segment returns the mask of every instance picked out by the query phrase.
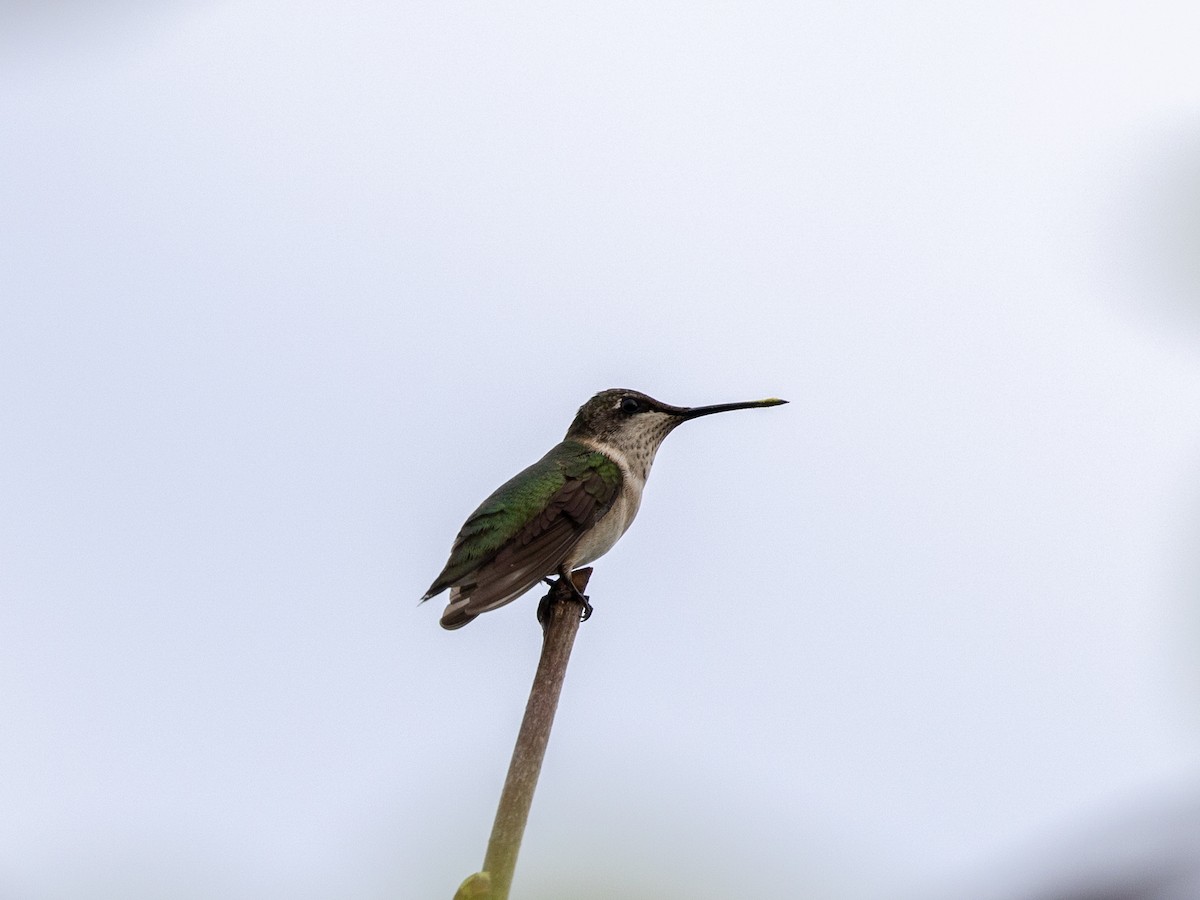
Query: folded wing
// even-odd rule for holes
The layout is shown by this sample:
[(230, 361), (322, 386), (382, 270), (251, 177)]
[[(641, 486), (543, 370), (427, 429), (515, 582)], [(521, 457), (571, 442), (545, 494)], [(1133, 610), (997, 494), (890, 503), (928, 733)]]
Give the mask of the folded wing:
[(460, 531), (445, 569), (427, 593), (426, 599), (450, 587), (450, 601), (440, 621), (444, 628), (459, 628), (481, 613), (509, 603), (553, 573), (567, 560), (583, 535), (611, 509), (621, 486), (620, 468), (605, 455), (579, 444), (565, 443), (500, 488), (474, 512)]

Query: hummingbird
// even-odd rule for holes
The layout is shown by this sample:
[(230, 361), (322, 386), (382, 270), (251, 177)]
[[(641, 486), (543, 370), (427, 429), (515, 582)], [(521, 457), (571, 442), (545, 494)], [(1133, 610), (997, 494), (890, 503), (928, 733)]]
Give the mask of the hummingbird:
[(453, 543), (448, 562), (424, 595), (421, 603), (450, 588), (449, 602), (439, 621), (443, 629), (459, 629), (480, 614), (507, 604), (553, 574), (562, 577), (584, 606), (584, 621), (592, 614), (588, 598), (576, 591), (568, 573), (605, 555), (628, 529), (638, 512), (646, 480), (658, 449), (669, 433), (688, 420), (724, 411), (781, 405), (788, 402), (777, 398), (695, 407), (672, 406), (630, 389), (608, 389), (598, 393), (580, 407), (563, 440), (539, 460), (499, 487), (468, 517)]

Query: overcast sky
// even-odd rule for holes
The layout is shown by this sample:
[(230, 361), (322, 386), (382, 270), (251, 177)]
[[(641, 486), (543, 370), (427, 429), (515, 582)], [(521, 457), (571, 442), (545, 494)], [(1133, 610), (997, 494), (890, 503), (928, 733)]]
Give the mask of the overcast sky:
[(1200, 15), (1186, 3), (791, 3), (437, 4), (249, 1), (5, 6), (0, 15), (0, 841), (0, 895), (17, 898), (443, 898), (479, 866), (538, 652), (535, 593), (452, 634), (437, 627), (443, 599), (418, 606), (463, 519), (490, 490), (549, 449), (591, 393), (620, 385), (686, 406), (780, 395), (791, 405), (697, 420), (673, 433), (658, 456), (637, 522), (590, 581), (595, 615), (580, 631), (517, 873), (516, 896), (536, 898), (977, 897), (1022, 900), (1068, 870), (1082, 878), (1125, 861), (1093, 848), (1140, 821), (1132, 868), (1164, 855), (1162, 819), (1200, 808)]

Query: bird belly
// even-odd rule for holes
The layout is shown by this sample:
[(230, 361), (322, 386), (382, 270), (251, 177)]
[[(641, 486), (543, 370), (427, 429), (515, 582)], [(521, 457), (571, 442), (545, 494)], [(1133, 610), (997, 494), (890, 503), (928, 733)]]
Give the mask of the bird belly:
[(571, 569), (588, 564), (601, 557), (611, 549), (629, 527), (636, 515), (639, 506), (640, 496), (631, 497), (623, 492), (608, 511), (579, 541), (567, 562), (567, 567)]

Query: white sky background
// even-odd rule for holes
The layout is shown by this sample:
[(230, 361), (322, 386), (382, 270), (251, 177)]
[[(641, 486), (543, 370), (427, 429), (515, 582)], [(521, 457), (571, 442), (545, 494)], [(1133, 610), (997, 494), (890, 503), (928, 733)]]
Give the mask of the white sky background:
[(453, 634), (436, 626), (442, 600), (417, 608), (464, 516), (492, 489), (558, 441), (579, 404), (598, 389), (624, 385), (685, 405), (782, 395), (792, 405), (701, 420), (679, 429), (660, 452), (637, 524), (592, 576), (595, 617), (581, 630), (517, 874), (521, 897), (892, 897), (983, 884), (1007, 900), (1059, 843), (1200, 794), (1200, 16), (1186, 4), (636, 4), (495, 6), (252, 2), (3, 10), (0, 32), (0, 773), (0, 895), (25, 898), (447, 897), (479, 865), (539, 648), (534, 594)]

